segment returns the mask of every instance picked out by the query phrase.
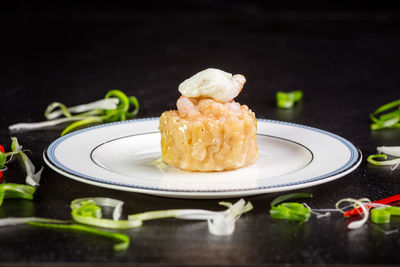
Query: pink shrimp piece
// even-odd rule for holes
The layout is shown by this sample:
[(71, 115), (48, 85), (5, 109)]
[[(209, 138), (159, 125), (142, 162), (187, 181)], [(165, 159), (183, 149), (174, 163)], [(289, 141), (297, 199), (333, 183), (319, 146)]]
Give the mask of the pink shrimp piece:
[(198, 107), (188, 98), (184, 96), (181, 96), (177, 101), (177, 108), (179, 113), (181, 117), (190, 117), (195, 116), (200, 114), (198, 110)]
[(203, 99), (198, 103), (199, 110), (202, 114), (208, 117), (217, 118), (221, 117), (225, 115), (227, 111), (224, 105), (224, 104), (218, 102), (211, 99)]

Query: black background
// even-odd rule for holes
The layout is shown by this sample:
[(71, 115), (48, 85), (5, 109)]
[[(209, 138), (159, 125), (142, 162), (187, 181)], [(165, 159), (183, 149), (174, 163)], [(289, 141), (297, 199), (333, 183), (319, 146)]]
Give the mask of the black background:
[[(400, 130), (370, 131), (368, 114), (381, 105), (399, 98), (400, 27), (398, 10), (389, 2), (379, 6), (353, 2), (344, 6), (337, 4), (316, 2), (267, 4), (261, 1), (246, 1), (114, 2), (88, 2), (72, 3), (65, 1), (48, 3), (23, 1), (0, 7), (1, 38), (0, 47), (0, 142), (9, 150), (10, 137), (16, 135), (23, 147), (32, 151), (31, 158), (37, 166), (43, 165), (42, 150), (60, 135), (62, 127), (43, 131), (10, 133), (6, 127), (17, 122), (42, 121), (45, 107), (55, 100), (72, 106), (103, 98), (108, 90), (116, 88), (139, 98), (141, 109), (138, 118), (158, 116), (165, 110), (173, 108), (179, 95), (176, 87), (183, 80), (208, 66), (246, 75), (247, 82), (237, 101), (248, 105), (258, 117), (300, 123), (333, 132), (349, 140), (362, 151), (364, 158), (373, 153), (377, 145), (400, 145)], [(95, 236), (77, 233), (39, 229), (26, 226), (0, 228), (0, 261), (5, 262), (79, 262), (83, 261), (187, 264), (240, 264), (285, 263), (399, 264), (400, 234), (385, 236), (375, 225), (367, 224), (362, 229), (350, 231), (346, 229), (347, 220), (339, 215), (317, 220), (314, 216), (303, 226), (293, 222), (271, 220), (267, 213), (270, 202), (278, 193), (245, 198), (254, 204), (255, 209), (238, 220), (236, 232), (230, 237), (217, 237), (209, 234), (205, 223), (172, 220), (168, 219), (145, 223), (143, 227), (126, 231), (131, 237), (131, 246), (127, 252), (113, 253), (111, 242)], [(164, 198), (99, 188), (74, 181), (60, 175), (45, 166), (41, 185), (32, 201), (6, 200), (0, 208), (0, 217), (38, 216), (65, 219), (70, 219), (69, 202), (75, 198), (93, 196), (113, 197), (125, 201), (125, 214), (151, 210), (175, 208), (195, 208), (218, 209), (217, 200), (189, 200)], [(317, 208), (332, 208), (337, 200), (345, 197), (379, 199), (400, 192), (400, 171), (370, 166), (364, 160), (356, 171), (336, 181), (301, 190), (315, 195), (308, 205)], [(292, 110), (277, 110), (274, 97), (277, 90), (304, 90), (304, 100)], [(17, 162), (12, 162), (3, 181), (24, 183), (24, 174)], [(391, 229), (400, 227), (400, 218), (392, 218), (392, 222), (382, 228)]]

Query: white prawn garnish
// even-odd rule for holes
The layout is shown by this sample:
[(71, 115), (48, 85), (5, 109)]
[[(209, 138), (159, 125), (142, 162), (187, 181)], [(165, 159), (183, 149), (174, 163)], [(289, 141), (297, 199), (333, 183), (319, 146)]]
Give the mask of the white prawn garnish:
[(186, 80), (179, 85), (179, 91), (183, 96), (197, 98), (211, 98), (217, 101), (222, 102), (227, 102), (235, 98), (241, 91), (246, 80), (244, 76), (239, 74), (233, 75), (218, 69), (209, 68), (196, 74), (190, 78)]

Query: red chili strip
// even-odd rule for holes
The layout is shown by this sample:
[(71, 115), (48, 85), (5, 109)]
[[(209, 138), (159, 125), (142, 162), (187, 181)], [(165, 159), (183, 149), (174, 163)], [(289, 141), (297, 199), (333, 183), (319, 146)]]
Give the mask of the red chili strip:
[[(400, 201), (400, 194), (396, 194), (398, 195), (391, 196), (380, 200), (373, 201), (372, 203), (385, 204), (389, 204), (398, 201)], [(362, 213), (362, 209), (359, 207), (360, 208), (356, 208), (348, 211), (343, 215), (346, 217), (359, 214)], [(368, 209), (372, 207), (366, 203), (363, 205)]]

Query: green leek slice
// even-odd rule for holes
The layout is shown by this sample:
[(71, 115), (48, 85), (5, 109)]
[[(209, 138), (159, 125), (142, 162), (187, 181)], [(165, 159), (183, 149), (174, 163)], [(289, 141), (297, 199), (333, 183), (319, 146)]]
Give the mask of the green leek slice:
[[(115, 89), (108, 91), (104, 99), (89, 103), (71, 107), (67, 107), (63, 103), (55, 102), (50, 104), (46, 109), (44, 114), (47, 121), (35, 123), (20, 123), (9, 126), (10, 131), (36, 130), (45, 128), (68, 122), (73, 122), (62, 131), (61, 136), (83, 127), (86, 127), (93, 124), (108, 122), (122, 121), (137, 115), (139, 108), (139, 102), (137, 98), (133, 96), (128, 97), (122, 91)], [(133, 107), (132, 111), (129, 110)]]
[(303, 92), (299, 90), (295, 91), (289, 92), (285, 92), (279, 91), (276, 93), (277, 106), (280, 108), (291, 108), (293, 107), (295, 102), (297, 102), (301, 100), (303, 96)]
[[(400, 163), (400, 158), (398, 158), (390, 160), (385, 160), (387, 159), (387, 155), (383, 154), (373, 154), (375, 155), (370, 155), (367, 159), (368, 162), (374, 165), (378, 166), (382, 166), (395, 165)], [(376, 159), (384, 159), (378, 161), (374, 159)]]
[(376, 224), (385, 224), (390, 222), (390, 215), (391, 217), (390, 211), (385, 208), (375, 208), (371, 210), (371, 221)]
[(385, 224), (390, 222), (391, 216), (400, 216), (400, 207), (396, 206), (392, 206), (390, 207), (381, 207), (375, 208), (371, 210), (371, 220), (373, 223), (380, 224)]
[(274, 199), (271, 203), (271, 207), (270, 211), (271, 218), (276, 219), (282, 219), (298, 221), (302, 223), (307, 221), (311, 215), (311, 210), (306, 207), (302, 204), (295, 202), (281, 203), (290, 199), (304, 198), (308, 198), (312, 197), (312, 194), (304, 193), (291, 193), (293, 194), (288, 194), (280, 196)]
[(4, 199), (13, 198), (17, 198), (26, 199), (30, 200), (33, 199), (33, 195), (35, 191), (35, 188), (31, 186), (27, 185), (19, 184), (6, 183), (4, 184), (0, 184), (0, 207)]
[[(371, 114), (370, 113), (370, 118), (372, 122), (371, 126), (371, 130), (379, 130), (389, 128), (400, 128), (400, 100), (397, 100), (393, 101), (383, 105), (377, 109)], [(396, 110), (391, 110), (394, 109)]]
[(77, 199), (71, 202), (71, 214), (74, 221), (84, 224), (94, 226), (105, 228), (116, 229), (127, 229), (142, 226), (142, 220), (118, 220), (120, 215), (113, 215), (114, 219), (110, 219), (102, 218), (101, 209), (99, 206), (107, 206), (112, 207), (116, 210), (120, 212), (123, 201), (116, 200), (109, 198), (84, 198), (80, 199)]
[(33, 222), (29, 222), (26, 224), (33, 226), (56, 229), (67, 230), (80, 231), (89, 233), (114, 239), (115, 240), (120, 241), (112, 247), (117, 251), (121, 250), (125, 250), (129, 247), (130, 241), (130, 239), (128, 235), (121, 233), (116, 233), (108, 232), (100, 230), (90, 227), (82, 225), (76, 224), (55, 224), (51, 223)]

